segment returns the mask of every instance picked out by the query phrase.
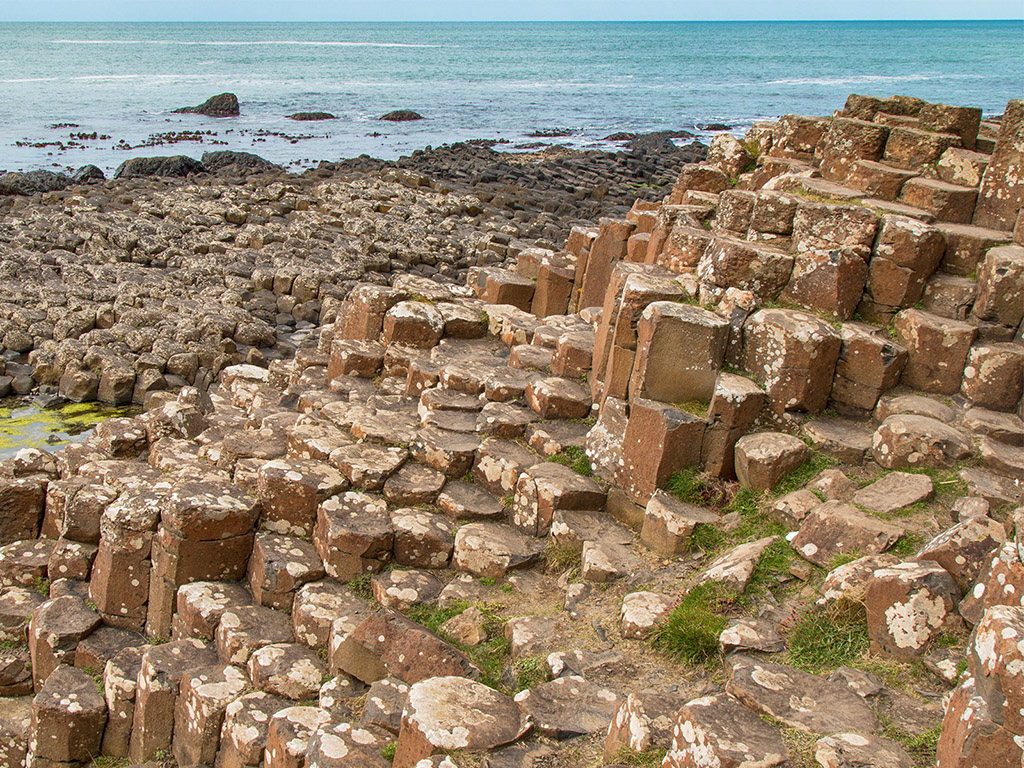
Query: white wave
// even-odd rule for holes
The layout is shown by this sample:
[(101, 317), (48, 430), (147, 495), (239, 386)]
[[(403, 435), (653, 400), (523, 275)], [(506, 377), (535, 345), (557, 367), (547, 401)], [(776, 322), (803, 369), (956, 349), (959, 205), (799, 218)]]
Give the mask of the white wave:
[(7, 83), (9, 84), (24, 83), (43, 82), (56, 81), (61, 78), (55, 77), (38, 77), (36, 78), (13, 78), (0, 80), (0, 83)]
[(387, 48), (438, 48), (443, 46), (436, 44), (418, 44), (336, 41), (265, 40), (261, 41), (239, 41), (235, 40), (213, 41), (159, 40), (81, 39), (56, 39), (49, 42), (57, 44), (96, 45), (170, 45), (193, 46), (269, 46), (273, 45), (288, 46), (364, 47)]
[(849, 85), (879, 83), (914, 82), (919, 81), (957, 79), (975, 79), (981, 76), (964, 74), (945, 74), (941, 75), (911, 74), (909, 75), (865, 75), (829, 78), (787, 78), (765, 81), (761, 84), (770, 85)]

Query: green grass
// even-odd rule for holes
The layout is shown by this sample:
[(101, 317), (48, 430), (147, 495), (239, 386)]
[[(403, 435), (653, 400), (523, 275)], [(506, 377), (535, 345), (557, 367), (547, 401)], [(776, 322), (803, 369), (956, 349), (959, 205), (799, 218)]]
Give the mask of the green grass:
[(674, 473), (666, 483), (665, 490), (684, 503), (699, 504), (703, 503), (703, 495), (705, 483), (694, 469), (687, 468)]
[(790, 545), (784, 537), (780, 537), (766, 549), (755, 566), (744, 595), (749, 599), (762, 596), (774, 586), (776, 576), (787, 573), (794, 554)]
[(773, 489), (773, 494), (781, 496), (804, 487), (819, 474), (823, 471), (836, 465), (837, 461), (817, 451), (812, 451), (811, 457), (805, 464), (786, 475)]
[(368, 573), (363, 573), (350, 581), (346, 584), (352, 592), (363, 599), (369, 601), (373, 599), (371, 580), (372, 574)]
[(833, 670), (841, 666), (854, 664), (866, 654), (870, 644), (866, 622), (861, 610), (821, 610), (813, 605), (799, 617), (787, 633), (788, 663), (797, 668), (817, 674)]
[(660, 768), (667, 752), (665, 749), (657, 749), (653, 748), (638, 752), (633, 750), (628, 747), (623, 747), (614, 757), (612, 762), (617, 765), (627, 766), (630, 768)]
[(675, 408), (695, 417), (699, 419), (707, 419), (710, 403), (698, 400), (690, 400), (685, 402), (675, 404)]
[(443, 624), (461, 613), (470, 607), (469, 603), (463, 600), (456, 600), (444, 608), (423, 604), (416, 604), (407, 614), (408, 618), (436, 633)]
[(391, 741), (384, 745), (381, 749), (381, 756), (386, 760), (390, 762), (393, 761), (397, 750), (397, 742)]
[(568, 467), (578, 474), (585, 476), (592, 476), (592, 470), (590, 461), (583, 449), (577, 446), (568, 446), (558, 453), (546, 459), (550, 462), (561, 464)]
[(545, 570), (550, 573), (560, 573), (579, 565), (581, 561), (581, 549), (577, 546), (558, 542), (554, 539), (550, 539), (544, 551), (543, 556), (545, 564)]
[(547, 673), (544, 657), (537, 656), (520, 659), (513, 664), (513, 670), (515, 674), (516, 684), (515, 693), (528, 689), (532, 689), (547, 682)]
[(941, 732), (941, 726), (937, 726), (917, 735), (911, 734), (899, 725), (882, 716), (883, 728), (882, 732), (884, 736), (901, 744), (911, 757), (914, 762), (915, 768), (929, 768), (935, 765), (937, 747)]
[(651, 637), (651, 643), (654, 647), (683, 662), (695, 665), (710, 665), (718, 656), (718, 639), (727, 622), (724, 611), (738, 599), (736, 594), (716, 583), (703, 583), (692, 588), (654, 631)]
[(919, 551), (923, 543), (923, 537), (913, 534), (905, 534), (887, 551), (903, 560), (914, 555)]
[(691, 548), (702, 551), (709, 555), (716, 553), (724, 547), (728, 542), (728, 537), (718, 528), (712, 524), (698, 523), (691, 534), (689, 542)]

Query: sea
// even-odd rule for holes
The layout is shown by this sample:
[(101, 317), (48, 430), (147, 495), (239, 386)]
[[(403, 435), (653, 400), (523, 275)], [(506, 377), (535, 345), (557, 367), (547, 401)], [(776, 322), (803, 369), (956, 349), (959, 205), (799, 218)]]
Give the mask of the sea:
[[(294, 170), (362, 154), (391, 159), (425, 147), (476, 139), (494, 140), (496, 149), (516, 152), (554, 143), (584, 149), (622, 147), (606, 138), (614, 133), (685, 130), (706, 141), (710, 125), (724, 125), (738, 135), (754, 122), (790, 113), (827, 115), (840, 108), (851, 91), (881, 97), (903, 93), (933, 101), (981, 107), (988, 116), (1001, 114), (1008, 99), (1024, 97), (1024, 21), (996, 22), (418, 23), (200, 23), (0, 23), (0, 170), (69, 170), (92, 163), (111, 173), (128, 156), (185, 154), (198, 158), (205, 151), (232, 149), (254, 152)], [(239, 96), (241, 116), (222, 119), (172, 112), (227, 90)], [(415, 110), (426, 119), (408, 123), (380, 122), (379, 116), (396, 109)], [(329, 111), (337, 120), (297, 123), (286, 116), (299, 111)]]

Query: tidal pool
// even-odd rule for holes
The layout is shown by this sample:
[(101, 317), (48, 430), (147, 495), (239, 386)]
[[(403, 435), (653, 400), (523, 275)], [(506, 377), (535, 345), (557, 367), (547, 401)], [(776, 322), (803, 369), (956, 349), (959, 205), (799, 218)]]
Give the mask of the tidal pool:
[(116, 407), (93, 403), (70, 403), (54, 407), (42, 408), (23, 398), (10, 398), (0, 401), (0, 460), (10, 458), (23, 448), (32, 447), (53, 451), (67, 444), (84, 441), (91, 433), (96, 424), (110, 418), (130, 415), (139, 411), (137, 407)]

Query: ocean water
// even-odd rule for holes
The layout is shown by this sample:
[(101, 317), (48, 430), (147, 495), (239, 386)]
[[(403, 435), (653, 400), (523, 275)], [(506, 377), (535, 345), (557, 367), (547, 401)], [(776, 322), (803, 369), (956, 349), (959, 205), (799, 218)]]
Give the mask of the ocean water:
[[(884, 96), (899, 93), (1001, 113), (1007, 100), (1024, 96), (1024, 21), (1004, 22), (556, 23), (526, 24), (0, 24), (0, 169), (73, 168), (92, 162), (110, 172), (129, 155), (188, 154), (227, 148), (252, 151), (293, 168), (363, 154), (391, 159), (421, 147), (477, 138), (502, 139), (509, 150), (534, 142), (529, 133), (558, 128), (573, 132), (555, 141), (581, 148), (610, 146), (601, 139), (614, 132), (694, 128), (695, 123), (726, 123), (737, 133), (756, 121), (787, 113), (830, 114), (852, 92)], [(242, 116), (222, 120), (170, 112), (224, 91), (238, 94)], [(375, 119), (398, 108), (418, 110), (427, 120), (393, 125)], [(339, 120), (303, 124), (285, 118), (295, 111), (329, 111)], [(159, 145), (161, 133), (197, 131), (190, 141)]]

